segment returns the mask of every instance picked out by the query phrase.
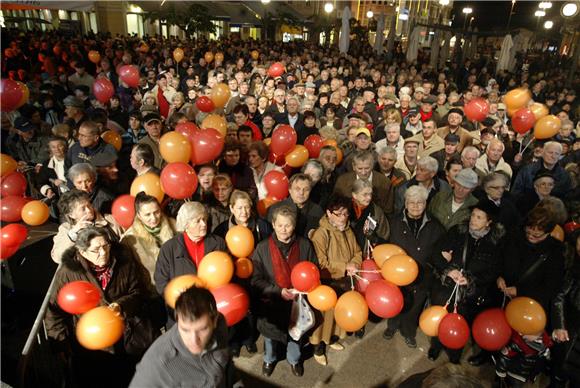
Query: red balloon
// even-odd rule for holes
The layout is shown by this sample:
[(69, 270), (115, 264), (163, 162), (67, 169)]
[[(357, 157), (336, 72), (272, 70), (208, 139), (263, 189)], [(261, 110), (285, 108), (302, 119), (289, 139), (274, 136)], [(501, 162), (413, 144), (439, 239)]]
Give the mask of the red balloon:
[(3, 246), (0, 246), (0, 259), (4, 260), (9, 258), (17, 252), (19, 248), (20, 247), (16, 245), (8, 246), (1, 245)]
[(309, 153), (309, 157), (312, 158), (318, 158), (319, 154), (320, 154), (320, 150), (323, 146), (323, 141), (321, 136), (320, 135), (312, 134), (314, 135), (310, 135), (305, 139), (304, 144)]
[(195, 132), (192, 144), (191, 161), (194, 165), (198, 165), (210, 162), (219, 157), (224, 147), (224, 140), (221, 134), (218, 130), (211, 128), (201, 129)]
[(116, 198), (112, 205), (112, 215), (119, 225), (126, 229), (130, 227), (133, 223), (135, 215), (135, 198), (129, 194), (125, 194), (120, 196)]
[(218, 311), (225, 316), (227, 325), (231, 327), (242, 320), (246, 315), (249, 308), (249, 298), (244, 288), (236, 284), (230, 283), (210, 290), (215, 299)]
[(140, 76), (139, 71), (137, 67), (132, 65), (125, 65), (120, 68), (118, 73), (120, 79), (127, 84), (130, 88), (137, 88), (139, 85)]
[(191, 197), (196, 190), (198, 185), (198, 180), (194, 169), (188, 164), (181, 162), (173, 162), (175, 163), (170, 163), (163, 168), (160, 177), (162, 188), (165, 193), (172, 198), (177, 199), (183, 199)]
[(274, 170), (272, 170), (265, 174), (264, 179), (265, 185), (268, 192), (268, 196), (270, 196), (276, 199), (281, 200), (287, 197), (288, 193), (289, 185), (288, 177), (282, 172)]
[(21, 220), (21, 213), (22, 209), (27, 202), (29, 202), (29, 199), (19, 196), (5, 196), (0, 201), (0, 220), (6, 222), (17, 222)]
[(504, 310), (499, 308), (495, 308), (481, 312), (475, 319), (472, 326), (472, 331), (474, 340), (482, 349), (490, 351), (497, 351), (503, 348), (509, 341), (511, 337), (512, 330), (507, 321)]
[(110, 80), (106, 78), (98, 78), (93, 85), (93, 93), (99, 102), (104, 104), (108, 102), (115, 92), (114, 87)]
[(196, 105), (199, 110), (203, 112), (209, 113), (215, 109), (215, 105), (214, 103), (209, 97), (205, 96), (200, 96), (196, 101)]
[(282, 76), (285, 72), (285, 68), (283, 64), (279, 62), (276, 62), (271, 65), (268, 71), (268, 75), (272, 77), (278, 77)]
[(382, 318), (391, 318), (399, 314), (403, 308), (404, 302), (403, 295), (398, 286), (395, 285), (385, 280), (381, 279), (372, 282), (366, 289), (365, 298), (369, 308), (374, 314)]
[(27, 238), (28, 230), (24, 225), (18, 224), (12, 223), (14, 224), (9, 224), (1, 228), (1, 243), (2, 247), (15, 246), (19, 247), (22, 243)]
[(295, 266), (292, 270), (291, 275), (291, 282), (293, 287), (297, 290), (301, 292), (310, 292), (315, 288), (320, 285), (320, 273), (316, 265), (310, 262), (306, 261), (302, 261)]
[(511, 118), (512, 127), (513, 127), (515, 131), (521, 134), (524, 134), (530, 130), (534, 126), (536, 119), (535, 115), (530, 109), (526, 108), (522, 108), (517, 110)]
[(281, 125), (273, 131), (270, 147), (271, 152), (277, 155), (284, 155), (293, 149), (296, 144), (297, 140), (297, 134), (295, 130), (289, 125)]
[(57, 303), (62, 310), (71, 314), (82, 314), (98, 306), (101, 297), (101, 293), (95, 285), (87, 281), (73, 281), (63, 286), (58, 293), (57, 298)]
[(470, 333), (469, 326), (463, 316), (457, 313), (450, 313), (443, 317), (439, 325), (438, 334), (439, 339), (443, 345), (450, 349), (462, 349), (468, 341)]
[(10, 112), (18, 108), (18, 106), (23, 96), (23, 90), (16, 81), (9, 79), (2, 79), (0, 82), (0, 107), (2, 112)]
[(487, 116), (489, 112), (489, 103), (485, 99), (481, 98), (475, 98), (468, 102), (464, 109), (465, 114), (468, 119), (472, 121), (476, 121), (480, 122), (484, 120)]
[(357, 274), (364, 279), (358, 279), (356, 284), (356, 288), (360, 293), (364, 295), (368, 286), (372, 282), (376, 280), (381, 280), (382, 276), (380, 270), (376, 264), (374, 260), (363, 260), (361, 267), (362, 271), (377, 271), (376, 273), (370, 272), (362, 272)]
[(15, 171), (1, 178), (0, 194), (2, 197), (9, 196), (23, 196), (26, 190), (27, 181), (24, 175), (19, 172)]
[(190, 143), (192, 143), (194, 138), (195, 132), (199, 130), (199, 128), (194, 123), (187, 121), (189, 122), (180, 123), (176, 125), (175, 131), (185, 136), (189, 139)]

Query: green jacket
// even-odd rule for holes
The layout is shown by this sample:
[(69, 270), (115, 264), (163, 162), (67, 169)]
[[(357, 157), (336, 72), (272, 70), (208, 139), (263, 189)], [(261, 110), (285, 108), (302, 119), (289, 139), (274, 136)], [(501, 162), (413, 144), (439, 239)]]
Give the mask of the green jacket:
[(452, 207), (453, 191), (441, 191), (434, 196), (429, 205), (429, 210), (434, 217), (448, 230), (455, 225), (463, 223), (468, 221), (470, 216), (470, 207), (476, 204), (479, 201), (471, 194), (467, 197), (459, 209), (454, 213), (452, 213)]

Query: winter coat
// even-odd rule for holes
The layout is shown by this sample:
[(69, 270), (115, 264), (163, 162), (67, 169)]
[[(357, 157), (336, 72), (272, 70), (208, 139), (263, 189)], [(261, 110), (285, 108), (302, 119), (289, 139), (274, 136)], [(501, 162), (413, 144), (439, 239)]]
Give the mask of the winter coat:
[[(382, 208), (386, 215), (390, 215), (393, 211), (394, 191), (390, 181), (385, 176), (385, 175), (377, 171), (373, 171), (372, 174), (373, 199), (378, 206)], [(334, 193), (341, 195), (347, 198), (350, 198), (352, 194), (352, 187), (357, 177), (356, 173), (352, 172), (347, 172), (338, 177), (334, 189)]]
[[(539, 160), (522, 168), (517, 175), (513, 184), (511, 191), (514, 195), (520, 195), (529, 192), (534, 192), (533, 181), (535, 176), (538, 171), (545, 168), (542, 160)], [(550, 194), (560, 198), (564, 198), (572, 187), (571, 179), (569, 173), (561, 166), (558, 164), (549, 172), (553, 173), (555, 186)]]
[[(252, 255), (252, 260), (254, 267), (251, 279), (251, 286), (253, 289), (253, 293), (259, 300), (255, 314), (258, 318), (257, 328), (265, 337), (282, 342), (287, 342), (288, 338), (288, 329), (292, 302), (284, 300), (281, 296), (281, 289), (276, 282), (272, 262), (269, 244), (271, 240), (267, 239), (260, 242), (257, 246)], [(310, 241), (299, 236), (296, 237), (299, 247), (299, 255), (300, 261), (309, 261), (317, 264), (318, 262), (315, 252)]]
[(153, 278), (157, 260), (161, 245), (175, 236), (175, 223), (173, 219), (163, 217), (160, 224), (161, 229), (158, 236), (158, 241), (152, 234), (147, 231), (141, 221), (136, 217), (131, 227), (122, 235), (121, 243), (131, 249), (136, 258), (141, 262), (147, 271), (152, 282), (154, 282)]
[[(395, 214), (398, 214), (404, 210), (405, 204), (405, 198), (404, 196), (407, 189), (412, 186), (419, 184), (415, 178), (414, 178), (396, 187), (395, 192), (395, 202), (394, 206)], [(433, 184), (432, 188), (428, 192), (427, 204), (431, 203), (430, 202), (436, 194), (443, 191), (447, 192), (451, 191), (449, 184), (445, 181), (437, 177), (433, 177)]]
[(232, 167), (226, 165), (226, 163), (222, 162), (219, 167), (219, 172), (228, 174), (230, 177), (233, 185), (236, 189), (244, 191), (248, 193), (252, 199), (252, 201), (257, 202), (258, 198), (258, 193), (252, 170), (246, 165), (242, 163), (238, 163), (237, 165)]
[[(539, 302), (549, 315), (551, 303), (562, 283), (565, 272), (564, 268), (563, 243), (548, 235), (546, 239), (536, 244), (529, 243), (522, 229), (509, 241), (505, 248), (504, 260), (501, 273), (508, 287), (515, 286), (517, 290), (517, 296), (524, 296), (529, 297)], [(539, 260), (543, 261), (532, 273), (526, 274), (527, 270)]]
[(222, 223), (228, 220), (231, 216), (231, 212), (229, 206), (224, 206), (220, 203), (219, 203), (213, 196), (207, 205), (208, 211), (209, 224), (211, 228), (211, 232), (214, 233), (216, 228)]
[(86, 148), (81, 146), (79, 142), (77, 142), (70, 148), (69, 148), (66, 160), (67, 164), (67, 168), (75, 164), (80, 163), (92, 163), (93, 159), (102, 154), (108, 154), (112, 155), (116, 157), (117, 153), (113, 146), (105, 142), (101, 139), (95, 147), (91, 148)]
[(111, 213), (112, 208), (112, 204), (115, 198), (108, 190), (98, 184), (97, 184), (93, 191), (89, 194), (92, 205), (94, 209), (102, 214), (106, 214)]
[[(59, 225), (57, 234), (53, 238), (53, 247), (51, 251), (51, 256), (54, 262), (60, 263), (65, 251), (74, 245), (77, 237), (70, 232), (72, 227), (68, 222), (64, 222)], [(94, 226), (104, 228), (108, 231), (110, 241), (118, 241), (123, 232), (121, 228), (110, 214), (103, 216), (97, 212), (95, 219)]]
[(86, 281), (94, 285), (101, 293), (99, 306), (105, 306), (114, 302), (120, 305), (124, 319), (135, 316), (139, 311), (147, 295), (147, 286), (140, 275), (141, 271), (138, 262), (127, 248), (113, 242), (110, 253), (110, 260), (112, 267), (112, 276), (104, 291), (100, 283), (90, 268), (90, 263), (79, 255), (74, 247), (67, 250), (63, 255), (62, 262), (55, 276), (55, 286), (48, 305), (45, 321), (48, 336), (59, 343), (75, 339), (75, 327), (81, 315), (72, 315), (62, 310), (57, 303), (57, 297), (59, 292), (67, 283), (75, 281)]
[(471, 212), (470, 207), (474, 205), (479, 201), (471, 194), (465, 199), (463, 203), (455, 213), (452, 212), (453, 190), (449, 191), (443, 191), (436, 194), (431, 201), (428, 207), (429, 212), (448, 230), (454, 226), (465, 222), (469, 219)]
[[(493, 223), (488, 234), (476, 240), (470, 233), (468, 224), (463, 224), (452, 227), (441, 241), (433, 255), (432, 262), (439, 281), (434, 282), (431, 297), (432, 304), (444, 305), (455, 285), (454, 281), (446, 275), (453, 270), (460, 270), (467, 279), (467, 285), (458, 287), (459, 297), (459, 312), (465, 316), (469, 322), (479, 311), (491, 303), (491, 298), (499, 272), (499, 265), (502, 259), (501, 255), (505, 231), (502, 225)], [(452, 257), (449, 262), (444, 258), (441, 252), (448, 252), (452, 250)], [(465, 261), (463, 255), (465, 247), (466, 248)]]
[(433, 280), (433, 268), (431, 262), (431, 257), (440, 253), (435, 250), (439, 246), (439, 242), (445, 234), (445, 229), (437, 220), (425, 212), (424, 214), (416, 237), (413, 233), (406, 215), (403, 212), (390, 219), (391, 233), (389, 242), (400, 247), (417, 262), (419, 269), (419, 273), (416, 280), (409, 286), (420, 286), (428, 288)]
[(326, 216), (321, 219), (319, 228), (313, 234), (311, 240), (317, 255), (321, 272), (321, 278), (339, 279), (346, 276), (346, 265), (353, 264), (359, 268), (362, 263), (362, 252), (353, 230), (348, 226), (343, 232), (331, 225)]
[[(389, 237), (390, 230), (388, 221), (382, 209), (376, 204), (371, 202), (371, 204), (364, 209), (360, 217), (356, 219), (356, 214), (352, 211), (350, 217), (350, 226), (356, 237), (357, 242), (361, 250), (365, 250), (367, 238), (373, 246), (378, 244), (385, 243)], [(368, 217), (372, 217), (377, 223), (376, 228), (371, 233), (365, 234), (364, 231), (365, 222), (367, 221)]]
[(475, 169), (479, 176), (483, 177), (493, 172), (500, 172), (506, 174), (509, 178), (511, 180), (513, 172), (510, 165), (504, 161), (503, 157), (499, 160), (495, 167), (495, 169), (491, 172), (488, 162), (488, 155), (484, 154), (478, 158), (475, 165)]
[(272, 215), (274, 210), (282, 206), (288, 206), (296, 212), (297, 216), (295, 234), (307, 238), (310, 231), (318, 227), (320, 219), (323, 217), (324, 213), (321, 207), (312, 201), (308, 200), (302, 208), (298, 208), (294, 203), (290, 197), (282, 201), (271, 206), (268, 210), (268, 221), (272, 224)]
[[(252, 232), (254, 239), (254, 245), (256, 245), (261, 241), (269, 237), (272, 232), (272, 228), (270, 224), (266, 221), (260, 218), (251, 218), (248, 223), (248, 227)], [(233, 216), (230, 216), (230, 218), (222, 223), (214, 230), (214, 234), (225, 239), (225, 237), (230, 228), (237, 225)]]

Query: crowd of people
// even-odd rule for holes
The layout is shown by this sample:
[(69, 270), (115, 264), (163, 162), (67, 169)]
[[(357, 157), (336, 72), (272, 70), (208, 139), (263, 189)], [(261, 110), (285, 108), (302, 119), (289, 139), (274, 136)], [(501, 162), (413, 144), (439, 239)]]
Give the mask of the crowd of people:
[[(580, 271), (579, 206), (580, 106), (574, 86), (566, 84), (566, 72), (556, 56), (547, 55), (513, 72), (495, 71), (495, 59), (482, 56), (436, 69), (428, 65), (428, 56), (421, 51), (417, 63), (406, 63), (400, 47), (388, 57), (374, 54), (368, 44), (354, 45), (347, 56), (336, 49), (303, 42), (262, 42), (230, 38), (214, 41), (104, 35), (66, 38), (54, 32), (37, 33), (3, 30), (2, 76), (26, 83), (30, 91), (29, 102), (12, 113), (2, 113), (2, 152), (10, 154), (29, 180), (29, 196), (45, 200), (59, 225), (50, 257), (59, 264), (56, 289), (46, 316), (48, 335), (53, 339), (55, 353), (71, 360), (71, 380), (75, 383), (144, 386), (220, 386), (233, 382), (231, 357), (238, 357), (242, 347), (255, 354), (257, 337), (264, 336), (263, 376), (270, 376), (284, 353), (294, 375), (304, 375), (304, 347), (313, 345), (315, 361), (326, 366), (328, 347), (338, 352), (347, 333), (336, 324), (332, 310), (317, 316), (317, 326), (297, 340), (287, 333), (292, 303), (297, 296), (290, 279), (291, 269), (301, 261), (315, 262), (323, 280), (340, 294), (349, 290), (350, 278), (372, 254), (372, 247), (386, 242), (398, 245), (418, 263), (419, 275), (413, 283), (401, 288), (406, 300), (402, 313), (390, 319), (383, 335), (385, 350), (398, 332), (408, 347), (415, 348), (419, 317), (427, 304), (442, 306), (457, 287), (458, 311), (471, 323), (479, 312), (521, 295), (538, 301), (549, 317), (545, 332), (522, 336), (515, 333), (506, 352), (477, 351), (467, 361), (473, 365), (497, 363), (497, 383), (518, 386), (542, 373), (550, 374), (552, 387), (580, 386)], [(159, 200), (143, 192), (135, 197), (135, 217), (131, 226), (123, 229), (110, 213), (114, 199), (128, 193), (132, 179), (147, 173), (160, 174), (166, 164), (158, 148), (161, 136), (187, 120), (200, 126), (206, 115), (195, 103), (218, 83), (226, 83), (232, 95), (224, 108), (216, 111), (228, 120), (223, 154), (211, 163), (194, 166), (200, 184), (189, 200)], [(253, 272), (249, 280), (234, 279), (250, 293), (250, 310), (244, 320), (227, 330), (210, 293), (194, 287), (181, 295), (173, 309), (163, 305), (162, 296), (169, 281), (179, 275), (195, 273), (207, 252), (228, 250), (223, 237), (236, 224), (249, 228), (254, 235)], [(75, 341), (74, 328), (79, 318), (63, 311), (55, 300), (59, 288), (73, 280), (87, 280), (102, 289), (101, 303), (119, 312), (135, 331), (144, 331), (148, 336), (127, 338), (106, 351), (87, 351)], [(558, 134), (543, 141), (514, 131), (502, 96), (515, 87), (529, 88), (533, 101), (545, 105), (562, 123)], [(312, 134), (333, 142), (299, 168), (276, 165), (266, 143), (278, 126), (286, 124), (295, 130), (300, 145)], [(263, 176), (274, 169), (289, 175), (289, 196), (260, 215), (257, 205), (269, 199)], [(489, 103), (488, 117), (477, 123), (467, 119), (463, 107), (479, 96)], [(452, 363), (462, 362), (462, 350), (448, 349), (433, 336), (427, 358), (435, 361), (444, 349)], [(105, 105), (92, 94), (93, 83), (104, 76), (115, 86), (115, 93)], [(139, 87), (131, 88), (120, 79), (115, 69), (126, 64), (139, 66)], [(113, 129), (123, 138), (119, 151), (100, 137), (104, 131)], [(272, 62), (283, 62), (286, 71), (279, 78), (267, 75)], [(184, 50), (184, 60), (175, 61), (172, 52), (178, 46)], [(101, 52), (97, 64), (87, 60), (91, 49)], [(223, 53), (207, 62), (206, 52)], [(551, 235), (557, 225), (566, 235)], [(364, 338), (364, 328), (353, 334)]]

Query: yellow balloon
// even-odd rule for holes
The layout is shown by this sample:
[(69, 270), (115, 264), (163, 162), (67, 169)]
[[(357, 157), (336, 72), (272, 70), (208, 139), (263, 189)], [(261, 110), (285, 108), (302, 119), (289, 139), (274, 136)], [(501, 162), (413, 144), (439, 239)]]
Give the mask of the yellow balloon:
[(406, 255), (394, 255), (384, 262), (383, 266), (381, 268), (381, 275), (387, 280), (399, 286), (405, 286), (410, 284), (418, 277), (418, 266), (415, 260)]
[(135, 178), (131, 185), (130, 194), (135, 197), (142, 191), (149, 195), (153, 196), (157, 199), (159, 203), (162, 203), (164, 195), (160, 181), (160, 177), (156, 174), (149, 172)]
[(424, 333), (428, 336), (432, 336), (433, 337), (438, 335), (438, 329), (440, 322), (443, 318), (448, 312), (446, 308), (442, 306), (437, 305), (433, 305), (424, 310), (421, 314), (419, 318), (419, 326)]
[(229, 100), (231, 95), (231, 92), (227, 84), (223, 83), (219, 83), (212, 88), (210, 95), (210, 99), (213, 101), (216, 108), (221, 108), (225, 106)]
[(202, 129), (212, 128), (217, 130), (225, 138), (227, 131), (227, 121), (223, 116), (215, 114), (210, 114), (202, 121), (201, 126)]
[(83, 314), (77, 323), (76, 328), (76, 335), (79, 342), (83, 347), (92, 350), (101, 350), (113, 346), (122, 337), (124, 330), (124, 322), (120, 315), (112, 310), (107, 306), (99, 306)]
[(211, 289), (219, 287), (228, 284), (233, 276), (234, 272), (234, 264), (231, 258), (227, 253), (220, 251), (215, 251), (207, 254), (202, 260), (197, 270), (199, 277), (204, 280), (208, 288)]
[(532, 112), (537, 120), (539, 120), (549, 114), (549, 110), (546, 105), (540, 103), (534, 102), (529, 108)]
[(528, 297), (516, 297), (509, 302), (505, 310), (506, 318), (509, 325), (516, 331), (524, 335), (532, 335), (540, 333), (544, 330), (546, 323), (546, 315), (542, 306), (536, 301)]
[(335, 291), (330, 287), (326, 285), (320, 285), (308, 293), (307, 297), (310, 304), (316, 309), (323, 312), (330, 310), (336, 306), (337, 300), (337, 295)]
[(163, 158), (167, 163), (180, 162), (187, 163), (190, 161), (191, 153), (191, 145), (187, 137), (178, 132), (170, 131), (162, 136), (159, 143), (159, 149)]

